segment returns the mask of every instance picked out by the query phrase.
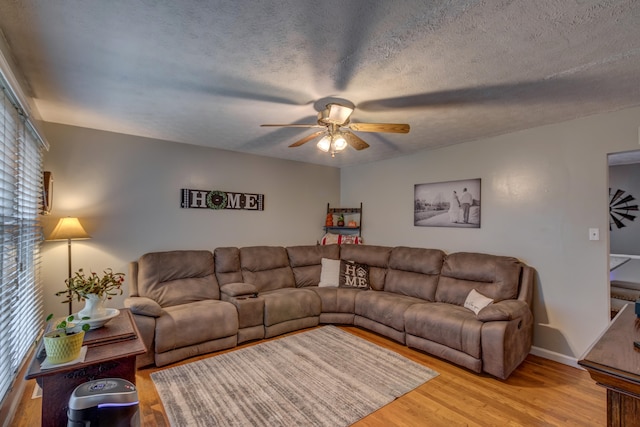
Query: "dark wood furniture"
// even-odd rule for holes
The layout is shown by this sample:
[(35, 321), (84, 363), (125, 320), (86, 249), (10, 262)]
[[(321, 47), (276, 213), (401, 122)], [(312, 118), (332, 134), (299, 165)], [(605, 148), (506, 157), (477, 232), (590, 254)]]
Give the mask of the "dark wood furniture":
[(27, 379), (35, 379), (42, 389), (42, 426), (60, 427), (67, 424), (67, 409), (69, 397), (75, 388), (84, 382), (96, 379), (113, 377), (125, 379), (135, 384), (136, 356), (145, 353), (146, 350), (129, 309), (120, 309), (120, 314), (101, 328), (86, 332), (84, 342), (87, 347), (87, 352), (84, 362), (66, 366), (62, 366), (49, 369), (41, 369), (41, 364), (45, 358), (42, 339), (38, 346), (26, 374)]
[(636, 317), (633, 305), (626, 305), (620, 311), (607, 329), (592, 346), (578, 363), (585, 368), (596, 382), (607, 389), (607, 426), (626, 426), (639, 425), (640, 421), (640, 349), (634, 348), (634, 341), (640, 341), (640, 320)]

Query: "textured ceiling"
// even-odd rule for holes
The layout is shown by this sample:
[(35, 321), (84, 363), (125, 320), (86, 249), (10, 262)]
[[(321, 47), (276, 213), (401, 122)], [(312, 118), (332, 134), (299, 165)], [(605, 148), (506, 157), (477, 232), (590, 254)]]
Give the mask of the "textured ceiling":
[[(0, 0), (0, 27), (43, 120), (47, 121), (340, 167), (383, 159), (603, 112), (640, 105), (640, 1), (539, 0), (487, 1), (361, 0), (288, 1), (198, 0)], [(360, 152), (350, 148), (333, 158), (317, 149), (313, 141), (295, 149), (286, 146), (315, 131), (311, 129), (258, 127), (263, 123), (314, 123), (317, 110), (328, 97), (344, 98), (356, 105), (352, 122), (398, 122), (411, 124), (410, 134), (357, 133), (372, 146)]]

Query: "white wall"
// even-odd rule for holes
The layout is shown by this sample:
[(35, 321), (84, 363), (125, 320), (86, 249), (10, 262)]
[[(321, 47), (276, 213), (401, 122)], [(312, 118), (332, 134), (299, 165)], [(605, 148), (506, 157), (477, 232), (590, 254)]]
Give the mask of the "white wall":
[[(147, 252), (180, 249), (212, 249), (223, 246), (278, 245), (313, 244), (322, 236), (327, 202), (335, 204), (339, 201), (339, 169), (169, 142), (129, 136), (62, 125), (46, 124), (45, 131), (52, 148), (45, 156), (44, 169), (52, 171), (54, 180), (54, 198), (51, 218), (44, 217), (46, 233), (58, 217), (78, 216), (92, 239), (72, 242), (73, 271), (82, 268), (99, 272), (108, 267), (128, 274), (128, 263)], [(180, 192), (183, 188), (265, 194), (265, 211), (186, 209), (180, 208)], [(42, 276), (44, 284), (45, 313), (65, 314), (66, 307), (54, 293), (64, 288), (64, 280), (67, 276), (67, 246), (65, 242), (45, 242), (42, 247)], [(123, 297), (112, 300), (108, 306), (122, 307)], [(81, 308), (83, 303), (76, 303), (74, 312)]]
[[(608, 210), (607, 153), (637, 149), (640, 109), (636, 108), (528, 130), (381, 162), (337, 169), (58, 125), (48, 125), (45, 131), (53, 146), (45, 158), (45, 169), (54, 171), (54, 217), (73, 215), (81, 218), (93, 240), (73, 242), (74, 270), (81, 267), (99, 270), (109, 267), (126, 272), (128, 262), (148, 251), (225, 246), (312, 244), (321, 236), (327, 202), (347, 207), (364, 202), (363, 233), (366, 243), (440, 248), (446, 251), (476, 251), (515, 256), (536, 268), (538, 274), (535, 292), (535, 319), (534, 345), (541, 354), (570, 362), (581, 355), (607, 325), (609, 316), (608, 265)], [(476, 229), (413, 227), (413, 192), (415, 184), (481, 177), (482, 181), (482, 228)], [(260, 212), (192, 210), (179, 208), (179, 188), (198, 188), (266, 194), (266, 211)], [(63, 314), (64, 308), (52, 294), (61, 287), (66, 276), (66, 245), (60, 241), (43, 244), (43, 275), (47, 310)], [(600, 227), (602, 241), (588, 241), (589, 227)]]
[[(523, 131), (394, 159), (347, 168), (341, 171), (341, 202), (343, 206), (363, 202), (363, 237), (368, 244), (399, 245), (440, 248), (448, 252), (475, 251), (514, 256), (537, 268), (534, 314), (535, 318), (534, 343), (538, 352), (570, 363), (581, 356), (609, 322), (608, 252), (608, 174), (607, 153), (638, 149), (638, 127), (640, 123), (640, 109), (636, 108)], [(482, 178), (481, 229), (414, 227), (413, 222), (413, 193), (415, 184), (465, 179)], [(601, 241), (588, 241), (589, 227), (599, 227), (602, 237)]]

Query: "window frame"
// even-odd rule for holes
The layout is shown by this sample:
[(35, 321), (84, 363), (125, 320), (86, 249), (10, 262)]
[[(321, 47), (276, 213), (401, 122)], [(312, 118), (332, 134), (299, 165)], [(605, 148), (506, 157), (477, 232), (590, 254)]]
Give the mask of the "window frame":
[[(3, 68), (4, 61), (0, 61), (0, 269), (0, 402), (4, 403), (13, 387), (19, 373), (27, 361), (27, 357), (42, 331), (43, 321), (43, 288), (40, 277), (40, 246), (43, 239), (40, 218), (42, 194), (43, 152), (49, 146), (35, 128), (15, 89), (10, 83)], [(0, 60), (4, 59), (0, 53)]]

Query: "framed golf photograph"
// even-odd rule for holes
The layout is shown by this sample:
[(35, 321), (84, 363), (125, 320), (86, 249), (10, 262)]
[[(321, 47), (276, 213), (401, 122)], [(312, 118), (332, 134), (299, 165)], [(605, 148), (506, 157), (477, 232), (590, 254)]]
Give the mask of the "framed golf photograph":
[(416, 184), (414, 188), (414, 226), (439, 227), (480, 228), (481, 220), (480, 198), (481, 194), (481, 178), (473, 179), (432, 183)]

